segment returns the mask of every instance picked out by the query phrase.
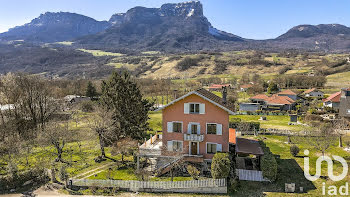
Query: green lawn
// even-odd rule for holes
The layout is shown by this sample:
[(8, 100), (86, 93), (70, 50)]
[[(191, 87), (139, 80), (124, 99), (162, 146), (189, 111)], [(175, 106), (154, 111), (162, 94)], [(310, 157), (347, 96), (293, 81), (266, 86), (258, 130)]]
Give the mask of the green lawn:
[(265, 116), (267, 119), (266, 121), (260, 120), (258, 119), (262, 116), (260, 115), (232, 115), (230, 116), (230, 120), (231, 120), (235, 118), (239, 118), (243, 121), (250, 122), (260, 122), (261, 128), (265, 128), (266, 129), (270, 128), (277, 129), (284, 129), (289, 130), (298, 131), (302, 130), (303, 127), (299, 125), (288, 125), (290, 118), (288, 115), (279, 116), (275, 115), (271, 115)]
[[(300, 149), (299, 157), (294, 157), (289, 153), (290, 145), (286, 143), (287, 141), (287, 137), (277, 136), (260, 136), (259, 138), (264, 140), (266, 145), (276, 157), (278, 165), (278, 175), (275, 183), (262, 183), (241, 181), (237, 190), (234, 194), (238, 196), (262, 196), (264, 192), (269, 196), (322, 196), (322, 183), (325, 182), (327, 186), (332, 185), (340, 186), (350, 181), (349, 175), (344, 181), (334, 182), (329, 179), (318, 179), (317, 181), (311, 182), (304, 177), (303, 170), (304, 163), (303, 152), (306, 149), (310, 151), (309, 158), (310, 156), (310, 173), (315, 174), (315, 163), (320, 153), (313, 150), (313, 148), (306, 141), (296, 137), (291, 139)], [(284, 183), (296, 183), (296, 187), (299, 191), (299, 187), (303, 187), (307, 194), (288, 194), (284, 193)], [(327, 155), (336, 155), (341, 156), (346, 159), (348, 163), (350, 162), (349, 153), (340, 148), (338, 148), (336, 143), (327, 151)], [(336, 162), (334, 165), (334, 171), (336, 175), (341, 173), (342, 170), (340, 162)], [(322, 175), (326, 175), (327, 166), (324, 163), (322, 166)]]

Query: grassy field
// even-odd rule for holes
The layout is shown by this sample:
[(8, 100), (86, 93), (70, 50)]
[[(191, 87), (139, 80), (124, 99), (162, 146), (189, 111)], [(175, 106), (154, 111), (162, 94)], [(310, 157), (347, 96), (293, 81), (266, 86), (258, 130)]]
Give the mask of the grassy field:
[(231, 115), (230, 117), (231, 121), (233, 118), (239, 118), (243, 121), (250, 122), (259, 122), (261, 126), (261, 128), (270, 129), (268, 128), (279, 129), (283, 129), (295, 131), (299, 131), (302, 130), (303, 127), (299, 125), (288, 125), (290, 118), (288, 115), (276, 116), (278, 115), (272, 115), (264, 116), (268, 119), (266, 121), (260, 120), (258, 119), (262, 116), (260, 115)]
[(89, 53), (95, 56), (115, 56), (120, 57), (118, 56), (123, 56), (123, 54), (119, 53), (115, 53), (109, 52), (98, 50), (93, 50), (81, 49), (77, 49), (83, 52)]
[[(310, 173), (315, 174), (315, 163), (317, 159), (321, 154), (313, 150), (313, 147), (310, 146), (308, 142), (299, 138), (292, 138), (292, 140), (301, 150), (298, 157), (294, 157), (289, 153), (290, 145), (286, 143), (287, 141), (287, 137), (275, 136), (260, 136), (259, 138), (263, 140), (266, 145), (276, 157), (278, 165), (278, 174), (276, 182), (272, 183), (262, 183), (241, 181), (234, 195), (241, 196), (261, 196), (265, 193), (269, 196), (277, 197), (280, 196), (322, 196), (322, 183), (325, 182), (327, 186), (332, 185), (340, 186), (350, 181), (349, 176), (347, 176), (344, 181), (334, 182), (329, 179), (323, 179), (321, 178), (313, 182), (308, 181), (303, 174), (304, 158), (303, 151), (306, 149), (310, 151), (309, 158), (310, 156)], [(346, 159), (349, 164), (350, 159), (349, 153), (340, 148), (338, 148), (336, 143), (327, 151), (327, 155), (336, 155), (341, 156)], [(284, 183), (296, 183), (297, 192), (301, 186), (304, 188), (304, 194), (288, 194), (284, 193)], [(341, 173), (342, 169), (340, 163), (336, 162), (334, 164), (334, 172), (336, 175)], [(322, 166), (322, 175), (326, 176), (327, 175), (326, 171), (327, 167), (324, 163)]]
[(327, 83), (326, 85), (331, 87), (338, 88), (338, 89), (346, 87), (350, 87), (350, 72), (345, 72), (343, 73), (339, 73), (327, 76)]

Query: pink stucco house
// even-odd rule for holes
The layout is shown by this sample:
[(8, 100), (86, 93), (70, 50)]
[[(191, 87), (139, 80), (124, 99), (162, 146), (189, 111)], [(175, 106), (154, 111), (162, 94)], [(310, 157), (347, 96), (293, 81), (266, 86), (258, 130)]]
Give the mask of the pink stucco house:
[[(161, 137), (155, 138), (149, 144), (149, 148), (157, 146), (160, 150), (161, 157), (173, 153), (181, 154), (186, 161), (201, 163), (210, 163), (213, 157), (216, 152), (229, 152), (229, 115), (234, 113), (233, 107), (226, 100), (227, 91), (224, 91), (222, 98), (202, 88), (191, 92), (173, 101), (158, 110), (162, 110), (162, 127), (163, 129)], [(143, 148), (147, 148), (147, 143), (146, 142)], [(158, 144), (156, 143), (158, 139)]]

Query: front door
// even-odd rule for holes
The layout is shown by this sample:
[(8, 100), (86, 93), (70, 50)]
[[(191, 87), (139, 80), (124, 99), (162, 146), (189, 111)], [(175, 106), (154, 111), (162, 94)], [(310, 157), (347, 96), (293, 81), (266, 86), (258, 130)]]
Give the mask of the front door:
[(197, 155), (198, 153), (198, 142), (191, 142), (191, 155)]

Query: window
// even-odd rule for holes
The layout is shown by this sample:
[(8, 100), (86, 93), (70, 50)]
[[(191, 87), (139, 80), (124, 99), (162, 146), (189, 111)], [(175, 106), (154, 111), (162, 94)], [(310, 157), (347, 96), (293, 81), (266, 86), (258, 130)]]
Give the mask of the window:
[(193, 114), (199, 114), (200, 112), (200, 104), (190, 104), (190, 113)]
[(217, 144), (207, 143), (207, 154), (215, 154), (217, 151)]
[(173, 141), (173, 151), (176, 152), (182, 152), (182, 141)]
[(183, 133), (182, 132), (182, 123), (180, 122), (173, 122), (173, 132)]
[(197, 134), (198, 129), (198, 125), (196, 124), (191, 124), (191, 134)]
[(217, 134), (217, 124), (207, 124), (207, 134)]

